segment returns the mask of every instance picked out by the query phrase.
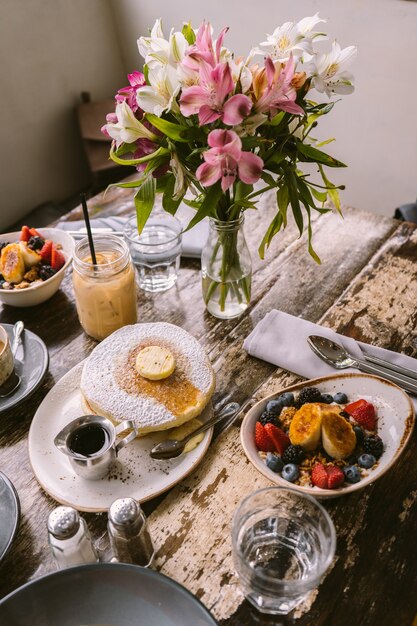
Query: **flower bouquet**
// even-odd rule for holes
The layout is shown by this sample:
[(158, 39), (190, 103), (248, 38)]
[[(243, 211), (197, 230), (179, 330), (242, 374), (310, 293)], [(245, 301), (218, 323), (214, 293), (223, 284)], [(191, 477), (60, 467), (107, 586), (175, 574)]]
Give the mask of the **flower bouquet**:
[[(330, 140), (319, 143), (311, 134), (320, 117), (330, 112), (334, 105), (332, 101), (317, 103), (310, 96), (313, 89), (331, 98), (334, 94), (347, 94), (353, 92), (353, 76), (344, 69), (356, 52), (354, 45), (343, 49), (334, 41), (328, 53), (317, 52), (314, 43), (327, 38), (315, 28), (323, 21), (318, 14), (295, 23), (288, 22), (279, 27), (245, 58), (237, 58), (223, 43), (227, 28), (223, 29), (215, 41), (211, 25), (203, 22), (196, 31), (187, 23), (180, 32), (171, 31), (168, 40), (164, 36), (160, 20), (156, 21), (149, 36), (138, 39), (139, 52), (144, 59), (143, 73), (136, 71), (129, 75), (129, 85), (117, 92), (115, 112), (108, 115), (103, 131), (113, 139), (110, 156), (116, 163), (136, 166), (141, 175), (137, 180), (119, 185), (137, 189), (135, 196), (138, 230), (142, 230), (152, 210), (157, 192), (161, 192), (163, 209), (174, 215), (182, 201), (196, 210), (188, 229), (209, 216), (211, 224), (211, 235), (202, 256), (203, 293), (208, 310), (219, 317), (230, 318), (242, 313), (250, 301), (251, 261), (241, 228), (245, 209), (255, 209), (261, 194), (276, 189), (277, 212), (268, 226), (259, 247), (259, 253), (262, 258), (273, 237), (288, 224), (289, 208), (301, 235), (307, 227), (309, 253), (319, 263), (312, 245), (311, 211), (322, 213), (332, 210), (324, 204), (329, 198), (340, 212), (338, 189), (344, 188), (331, 183), (325, 172), (324, 167), (343, 167), (345, 165), (320, 149)], [(319, 185), (298, 167), (301, 162), (316, 164), (321, 177)]]

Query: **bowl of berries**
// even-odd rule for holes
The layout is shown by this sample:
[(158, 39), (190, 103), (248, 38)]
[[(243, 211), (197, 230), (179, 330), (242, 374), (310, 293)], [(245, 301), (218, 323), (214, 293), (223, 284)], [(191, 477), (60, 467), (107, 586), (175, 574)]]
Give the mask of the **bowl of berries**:
[(53, 296), (58, 289), (71, 262), (74, 246), (74, 240), (69, 234), (62, 230), (53, 228), (34, 229), (24, 225), (20, 231), (0, 235), (0, 301), (4, 304), (19, 307), (30, 307), (41, 303)]
[(295, 385), (260, 401), (246, 414), (241, 427), (241, 443), (248, 458), (257, 469), (274, 483), (281, 486), (289, 486), (319, 498), (327, 498), (339, 496), (358, 490), (373, 482), (386, 472), (398, 459), (410, 437), (414, 423), (414, 407), (406, 393), (395, 385), (375, 376), (348, 373), (324, 377)]

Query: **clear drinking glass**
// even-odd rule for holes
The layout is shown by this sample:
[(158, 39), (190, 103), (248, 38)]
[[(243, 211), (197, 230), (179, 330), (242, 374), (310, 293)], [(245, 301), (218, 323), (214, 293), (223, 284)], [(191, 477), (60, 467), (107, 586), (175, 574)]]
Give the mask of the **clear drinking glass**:
[(133, 262), (137, 269), (139, 278), (139, 285), (144, 291), (157, 292), (164, 291), (172, 287), (177, 281), (181, 250), (182, 234), (181, 236), (182, 226), (178, 219), (164, 211), (160, 210), (152, 213), (140, 235), (138, 233), (136, 217), (129, 220), (124, 228), (124, 237), (129, 247)]
[(232, 526), (232, 548), (235, 567), (246, 598), (261, 612), (273, 614), (287, 614), (301, 602), (309, 592), (319, 585), (324, 574), (334, 558), (336, 539), (335, 529), (331, 519), (325, 509), (313, 498), (292, 489), (271, 487), (254, 492), (242, 501), (235, 513)]

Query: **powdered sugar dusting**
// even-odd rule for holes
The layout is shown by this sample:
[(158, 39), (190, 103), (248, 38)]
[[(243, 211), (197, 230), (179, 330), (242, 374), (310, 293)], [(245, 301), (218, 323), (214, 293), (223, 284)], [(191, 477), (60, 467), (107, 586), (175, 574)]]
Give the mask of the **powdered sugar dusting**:
[(96, 347), (84, 365), (81, 382), (81, 389), (88, 402), (99, 406), (116, 420), (133, 419), (140, 429), (160, 428), (176, 419), (175, 415), (161, 402), (149, 395), (130, 393), (120, 385), (120, 380), (131, 366), (130, 356), (137, 346), (145, 344), (164, 345), (173, 352), (176, 362), (176, 367), (181, 370), (189, 381), (199, 392), (202, 400), (212, 391), (214, 376), (209, 360), (204, 350), (197, 340), (178, 326), (166, 323), (151, 323), (127, 326), (115, 332)]

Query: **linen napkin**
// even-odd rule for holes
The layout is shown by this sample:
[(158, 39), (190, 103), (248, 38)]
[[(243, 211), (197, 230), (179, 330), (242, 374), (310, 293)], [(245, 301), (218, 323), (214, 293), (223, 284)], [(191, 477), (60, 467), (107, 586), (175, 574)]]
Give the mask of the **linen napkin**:
[[(200, 258), (202, 250), (208, 238), (209, 227), (208, 220), (204, 219), (190, 230), (183, 233), (181, 256), (192, 258)], [(131, 216), (111, 216), (94, 218), (90, 220), (92, 229), (110, 229), (116, 231), (122, 231), (126, 223)], [(193, 209), (182, 203), (177, 210), (176, 216), (185, 228), (195, 213)], [(57, 224), (57, 228), (65, 230), (86, 232), (84, 220), (78, 220), (76, 221), (62, 221)], [(132, 204), (132, 213), (134, 212), (134, 208)]]
[[(271, 310), (257, 325), (250, 335), (245, 339), (243, 347), (249, 354), (295, 373), (306, 378), (314, 378), (336, 373), (336, 369), (326, 363), (313, 353), (307, 342), (308, 335), (318, 335), (323, 336), (342, 345), (346, 351), (358, 358), (363, 358), (363, 352), (379, 357), (397, 365), (406, 367), (417, 372), (417, 360), (411, 357), (357, 341), (351, 338), (338, 334), (330, 329), (277, 310)], [(359, 372), (354, 367), (339, 372)], [(417, 410), (417, 399), (412, 398), (414, 404)]]

